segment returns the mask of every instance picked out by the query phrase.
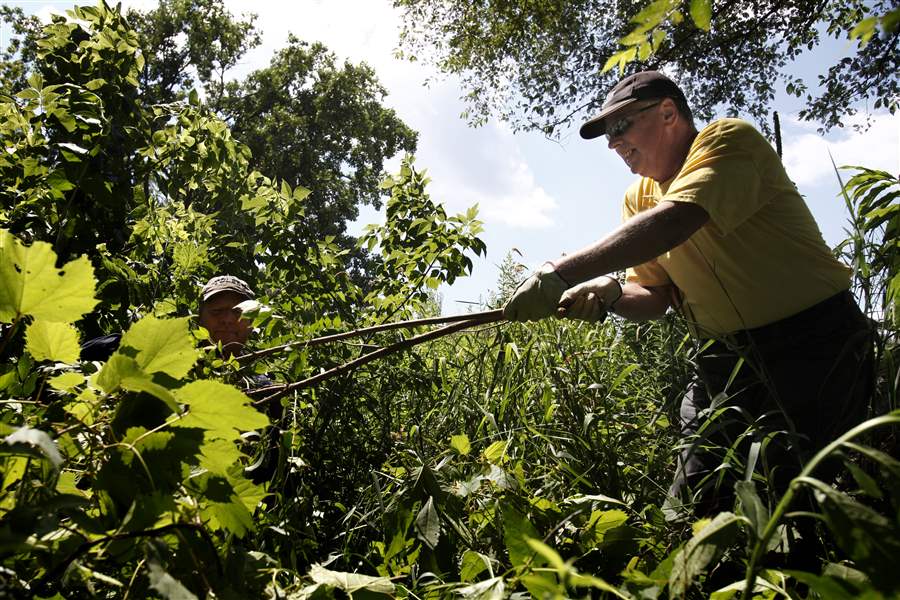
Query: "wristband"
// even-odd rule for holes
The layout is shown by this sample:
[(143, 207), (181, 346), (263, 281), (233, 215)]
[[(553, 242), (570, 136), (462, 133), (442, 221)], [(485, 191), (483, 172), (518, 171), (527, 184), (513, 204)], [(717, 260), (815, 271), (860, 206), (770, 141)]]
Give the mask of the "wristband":
[(623, 287), (617, 278), (607, 275), (603, 276), (607, 278), (616, 283), (619, 288), (619, 296), (605, 308), (610, 312), (615, 312), (614, 309), (615, 304), (621, 299), (624, 293)]
[(565, 279), (561, 275), (558, 270), (556, 265), (551, 261), (547, 260), (543, 265), (550, 265), (553, 270), (562, 282), (566, 285), (567, 289), (572, 287), (570, 283)]

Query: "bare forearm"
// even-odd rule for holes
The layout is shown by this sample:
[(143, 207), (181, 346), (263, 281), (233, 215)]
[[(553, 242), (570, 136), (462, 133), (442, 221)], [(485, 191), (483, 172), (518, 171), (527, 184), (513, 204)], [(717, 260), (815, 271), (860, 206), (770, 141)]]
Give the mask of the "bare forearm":
[(671, 291), (671, 286), (664, 286), (648, 288), (634, 283), (626, 283), (623, 287), (622, 297), (614, 304), (614, 313), (629, 320), (641, 321), (654, 319), (663, 316), (670, 305)]
[(652, 260), (684, 242), (709, 219), (707, 213), (697, 205), (680, 202), (666, 201), (650, 210), (637, 214), (599, 241), (574, 253), (553, 261), (554, 266), (559, 274), (568, 284), (573, 285), (601, 275), (617, 271)]

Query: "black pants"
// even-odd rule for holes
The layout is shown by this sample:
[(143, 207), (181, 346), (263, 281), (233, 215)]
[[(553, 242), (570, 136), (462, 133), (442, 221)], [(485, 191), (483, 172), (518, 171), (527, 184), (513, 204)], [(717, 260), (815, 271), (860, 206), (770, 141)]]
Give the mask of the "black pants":
[[(664, 512), (671, 521), (690, 515), (702, 516), (733, 508), (734, 483), (753, 475), (766, 478), (770, 488), (781, 494), (813, 454), (865, 418), (873, 381), (872, 329), (869, 320), (862, 314), (850, 292), (843, 292), (795, 315), (766, 326), (733, 334), (726, 339), (704, 344), (698, 357), (699, 376), (683, 399), (681, 407), (681, 444), (678, 467)], [(831, 464), (813, 475), (828, 481), (838, 470)]]

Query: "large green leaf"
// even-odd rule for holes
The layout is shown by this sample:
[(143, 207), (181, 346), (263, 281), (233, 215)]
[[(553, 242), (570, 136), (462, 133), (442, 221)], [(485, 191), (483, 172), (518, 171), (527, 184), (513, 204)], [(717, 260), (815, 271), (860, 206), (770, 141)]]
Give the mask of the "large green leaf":
[(138, 350), (135, 360), (145, 373), (163, 372), (177, 379), (185, 377), (197, 360), (198, 354), (188, 327), (188, 318), (161, 319), (148, 315), (130, 327), (123, 336), (120, 345)]
[(815, 486), (817, 498), (821, 506), (825, 520), (837, 543), (855, 562), (857, 567), (871, 578), (873, 584), (882, 591), (891, 594), (900, 592), (900, 573), (896, 567), (896, 557), (900, 555), (900, 529), (894, 521), (827, 485), (818, 482)]
[(240, 461), (241, 453), (233, 441), (216, 438), (203, 444), (201, 448), (200, 466), (213, 473), (226, 475), (232, 466)]
[(236, 440), (241, 432), (262, 428), (269, 424), (266, 416), (250, 406), (250, 399), (236, 388), (219, 382), (202, 380), (193, 382), (173, 391), (177, 400), (188, 406), (188, 414), (173, 424), (179, 427), (196, 427), (205, 430), (205, 438), (209, 440), (213, 439)]
[(62, 322), (52, 322), (44, 320), (36, 320), (27, 327), (26, 334), (26, 348), (33, 358), (40, 360), (56, 361), (71, 364), (77, 362), (79, 355), (79, 349), (78, 332), (71, 324)]
[(433, 498), (429, 498), (418, 514), (415, 521), (415, 525), (418, 536), (428, 547), (434, 549), (437, 545), (440, 538), (441, 531), (439, 515), (434, 505)]
[(26, 315), (55, 322), (73, 322), (92, 310), (98, 301), (94, 298), (95, 282), (92, 265), (87, 258), (82, 256), (65, 264), (62, 269), (56, 269), (55, 264), (57, 258), (50, 244), (36, 241), (31, 247), (26, 247), (8, 231), (0, 229), (0, 322), (11, 322)]
[(540, 535), (530, 521), (510, 503), (504, 503), (502, 507), (503, 521), (503, 531), (504, 541), (509, 555), (510, 563), (515, 567), (522, 566), (525, 562), (534, 557), (534, 552), (528, 544), (528, 539), (541, 539)]
[(110, 358), (96, 377), (96, 383), (104, 391), (109, 394), (121, 388), (131, 391), (148, 393), (161, 400), (175, 413), (179, 413), (179, 408), (175, 398), (169, 390), (153, 381), (148, 374), (143, 371), (135, 360), (116, 352)]

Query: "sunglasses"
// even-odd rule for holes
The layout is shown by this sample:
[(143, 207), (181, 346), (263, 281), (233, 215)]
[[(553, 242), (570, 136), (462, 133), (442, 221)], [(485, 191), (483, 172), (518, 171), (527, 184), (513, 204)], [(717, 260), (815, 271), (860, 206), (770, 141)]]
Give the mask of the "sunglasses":
[(610, 141), (623, 135), (627, 132), (634, 123), (638, 115), (656, 106), (662, 102), (658, 101), (644, 107), (610, 124), (606, 128), (606, 139)]

